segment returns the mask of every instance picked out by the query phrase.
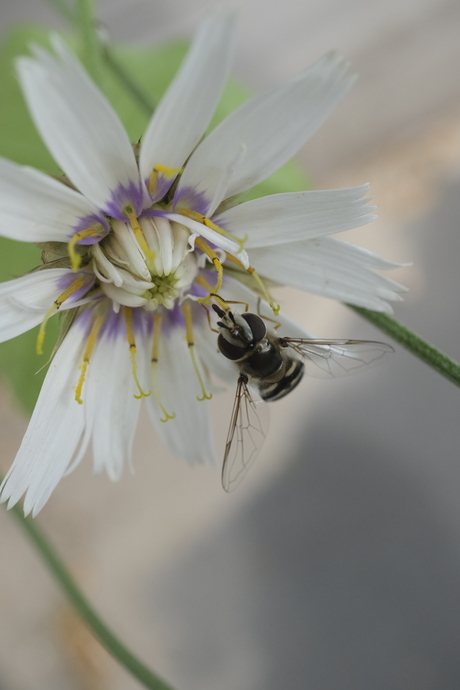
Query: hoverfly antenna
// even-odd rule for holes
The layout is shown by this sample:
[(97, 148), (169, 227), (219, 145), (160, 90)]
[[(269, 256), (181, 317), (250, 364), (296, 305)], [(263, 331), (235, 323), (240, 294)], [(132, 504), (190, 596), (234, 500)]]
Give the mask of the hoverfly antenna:
[(217, 314), (220, 318), (223, 318), (225, 315), (225, 311), (221, 309), (218, 305), (214, 304), (211, 304), (212, 308)]
[(236, 322), (235, 318), (232, 312), (230, 311), (229, 310), (228, 315), (229, 317), (235, 326), (237, 325)]

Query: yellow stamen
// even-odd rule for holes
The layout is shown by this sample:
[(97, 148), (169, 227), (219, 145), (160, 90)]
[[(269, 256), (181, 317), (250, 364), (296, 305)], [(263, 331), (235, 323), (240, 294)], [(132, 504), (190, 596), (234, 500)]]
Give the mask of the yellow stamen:
[(80, 404), (84, 403), (81, 397), (82, 390), (86, 377), (87, 371), (91, 356), (98, 334), (103, 322), (103, 315), (98, 315), (95, 319), (89, 336), (83, 358), (83, 361), (80, 367), (81, 373), (78, 383), (75, 390), (75, 400)]
[(77, 253), (75, 249), (75, 245), (80, 241), (88, 237), (98, 237), (101, 235), (101, 231), (97, 226), (92, 226), (76, 233), (73, 236), (70, 240), (68, 244), (68, 252), (71, 262), (71, 267), (73, 271), (77, 271), (81, 263), (81, 256)]
[[(221, 263), (216, 253), (200, 236), (195, 239), (195, 246), (202, 250), (210, 259), (214, 265), (216, 269), (218, 276), (217, 284), (210, 292), (219, 292), (222, 286), (223, 280), (223, 268)], [(208, 300), (208, 297), (198, 299), (198, 302), (204, 302)]]
[(37, 354), (39, 355), (43, 354), (43, 344), (46, 332), (46, 325), (50, 317), (54, 315), (68, 298), (81, 287), (83, 286), (85, 281), (82, 279), (77, 279), (55, 300), (52, 306), (46, 314), (41, 324), (37, 338), (36, 349)]
[(183, 168), (172, 168), (159, 164), (154, 167), (149, 179), (147, 187), (150, 194), (154, 194), (159, 174), (162, 173), (166, 179), (172, 179), (174, 176), (183, 172)]
[(135, 214), (136, 213), (128, 213), (127, 215), (136, 238), (138, 242), (148, 261), (148, 262), (152, 263), (155, 258), (155, 253), (149, 246), (146, 241), (144, 233)]
[[(245, 270), (254, 278), (266, 300), (269, 304), (275, 316), (278, 316), (280, 309), (280, 305), (275, 305), (269, 293), (262, 280), (253, 267), (249, 266), (250, 267), (243, 269)], [(226, 255), (226, 259), (240, 267), (245, 268), (244, 267), (240, 260), (235, 257), (227, 252)]]
[(160, 313), (156, 313), (154, 317), (153, 342), (151, 359), (152, 369), (152, 376), (153, 392), (158, 405), (160, 408), (165, 418), (160, 418), (160, 421), (165, 422), (172, 419), (176, 416), (174, 412), (172, 415), (167, 412), (162, 403), (159, 393), (157, 382), (157, 372), (156, 370), (158, 362), (158, 358), (160, 338), (162, 316)]
[(130, 354), (132, 372), (135, 383), (139, 391), (139, 395), (134, 395), (135, 399), (140, 399), (144, 397), (148, 397), (151, 393), (151, 390), (147, 393), (144, 392), (139, 381), (137, 371), (137, 364), (136, 355), (137, 351), (132, 324), (132, 307), (124, 307), (125, 321)]
[(197, 275), (194, 281), (206, 289), (209, 293), (208, 297), (204, 299), (208, 300), (211, 295), (219, 305), (225, 310), (227, 309), (227, 302), (221, 298), (218, 294), (213, 293), (213, 288), (207, 280), (201, 275)]
[(201, 397), (197, 396), (197, 401), (209, 400), (212, 398), (212, 394), (207, 394), (202, 377), (197, 364), (195, 356), (193, 333), (193, 324), (190, 305), (186, 304), (182, 308), (184, 316), (186, 329), (186, 338), (194, 369), (200, 384), (202, 395)]
[(213, 222), (205, 216), (195, 211), (187, 209), (181, 209), (179, 213), (202, 224), (220, 234), (233, 240), (240, 247), (239, 251), (242, 251), (246, 242), (248, 238), (248, 234), (242, 239), (230, 233)]

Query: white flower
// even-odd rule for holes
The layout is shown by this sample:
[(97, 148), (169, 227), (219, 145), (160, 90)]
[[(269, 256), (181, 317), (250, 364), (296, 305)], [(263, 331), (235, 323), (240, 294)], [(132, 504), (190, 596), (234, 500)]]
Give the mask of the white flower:
[[(37, 345), (40, 350), (48, 319), (58, 311), (67, 310), (67, 333), (52, 362), (22, 445), (1, 488), (1, 500), (14, 505), (25, 492), (25, 512), (38, 513), (62, 476), (76, 465), (91, 442), (96, 473), (104, 470), (116, 480), (130, 456), (141, 400), (145, 396), (152, 422), (172, 452), (192, 462), (215, 462), (208, 412), (212, 371), (225, 380), (236, 382), (234, 365), (216, 352), (216, 337), (209, 327), (206, 309), (198, 302), (217, 290), (225, 299), (245, 301), (254, 312), (260, 293), (271, 303), (266, 279), (380, 311), (391, 311), (387, 301), (397, 299), (404, 288), (373, 271), (396, 266), (371, 253), (329, 236), (372, 221), (366, 198), (367, 186), (338, 190), (280, 194), (237, 205), (227, 200), (253, 187), (290, 159), (317, 129), (349, 89), (354, 79), (345, 75), (347, 66), (336, 54), (328, 54), (302, 74), (247, 101), (200, 142), (219, 99), (227, 76), (234, 35), (234, 21), (227, 17), (212, 17), (203, 24), (187, 57), (152, 118), (140, 146), (138, 160), (115, 111), (60, 41), (54, 40), (55, 56), (35, 47), (33, 57), (18, 60), (19, 80), (36, 128), (67, 178), (66, 185), (32, 169), (0, 159), (0, 233), (18, 240), (47, 243), (57, 256), (33, 273), (0, 285), (0, 322), (3, 341), (42, 323)], [(282, 333), (306, 335), (281, 315)]]

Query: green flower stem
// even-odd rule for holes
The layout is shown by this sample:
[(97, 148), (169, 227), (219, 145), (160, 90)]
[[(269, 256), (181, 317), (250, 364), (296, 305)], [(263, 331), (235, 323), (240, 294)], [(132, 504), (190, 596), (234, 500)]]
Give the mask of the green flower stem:
[(105, 62), (125, 89), (145, 112), (150, 117), (154, 110), (155, 106), (139, 86), (139, 85), (135, 83), (122, 65), (114, 55), (107, 45), (103, 45), (103, 55)]
[(73, 23), (75, 19), (75, 14), (74, 9), (70, 6), (66, 0), (46, 0), (48, 3), (50, 5), (56, 10), (66, 19), (70, 22)]
[(460, 365), (456, 362), (391, 317), (380, 312), (376, 312), (349, 304), (348, 306), (353, 310), (392, 338), (439, 373), (456, 385), (460, 387)]
[(83, 48), (83, 61), (90, 75), (97, 85), (103, 90), (103, 49), (99, 37), (94, 9), (94, 4), (92, 0), (77, 0), (77, 12), (76, 17), (81, 36)]
[(101, 87), (103, 78), (102, 61), (106, 64), (122, 85), (149, 117), (153, 114), (155, 106), (139, 86), (127, 72), (108, 46), (103, 43), (98, 36), (96, 19), (92, 0), (78, 0), (77, 11), (73, 11), (64, 0), (47, 0), (71, 25), (75, 25), (80, 31), (84, 48), (84, 59), (85, 65), (96, 83)]
[(173, 690), (171, 686), (167, 684), (148, 668), (128, 650), (118, 638), (111, 632), (92, 607), (80, 590), (67, 569), (35, 521), (23, 515), (22, 507), (16, 504), (11, 511), (31, 540), (48, 566), (51, 572), (78, 613), (108, 652), (145, 687), (154, 690)]

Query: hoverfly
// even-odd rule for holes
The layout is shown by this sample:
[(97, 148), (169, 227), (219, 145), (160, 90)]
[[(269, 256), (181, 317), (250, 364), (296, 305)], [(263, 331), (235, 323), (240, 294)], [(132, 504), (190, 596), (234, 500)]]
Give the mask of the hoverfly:
[[(248, 386), (255, 387), (262, 401), (269, 402), (281, 399), (296, 387), (305, 373), (315, 377), (340, 377), (358, 372), (366, 366), (375, 365), (388, 353), (394, 352), (389, 344), (374, 341), (354, 340), (316, 340), (301, 338), (279, 337), (274, 330), (268, 330), (262, 316), (248, 311), (241, 314), (233, 313), (228, 306), (224, 309), (214, 303), (212, 307), (220, 319), (217, 324), (219, 330), (218, 347), (222, 354), (238, 366), (239, 374), (234, 404), (225, 448), (222, 471), (222, 484), (227, 493), (239, 485), (260, 451), (268, 430), (268, 419), (265, 406), (253, 400)], [(219, 304), (226, 305), (225, 301), (219, 298)]]

